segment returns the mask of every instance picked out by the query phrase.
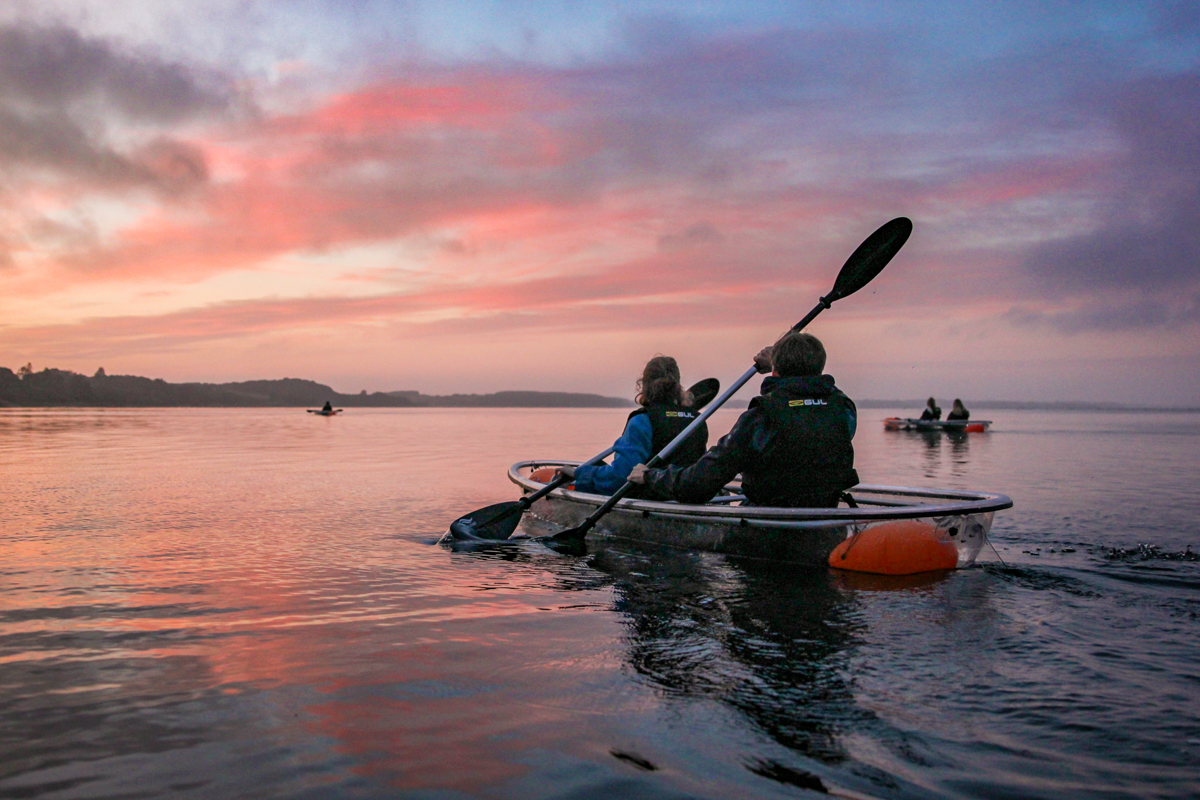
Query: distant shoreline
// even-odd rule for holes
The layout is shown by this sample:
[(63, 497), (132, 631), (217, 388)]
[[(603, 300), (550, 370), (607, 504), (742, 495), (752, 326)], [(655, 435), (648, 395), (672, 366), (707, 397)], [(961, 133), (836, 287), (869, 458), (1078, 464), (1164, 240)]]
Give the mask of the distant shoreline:
[[(483, 394), (426, 395), (412, 390), (351, 394), (344, 394), (311, 380), (289, 378), (226, 383), (174, 383), (137, 376), (106, 375), (103, 368), (91, 377), (50, 367), (37, 373), (27, 367), (16, 372), (0, 366), (0, 408), (79, 407), (116, 408), (139, 407), (283, 407), (318, 408), (327, 401), (344, 408), (380, 407), (401, 408), (634, 408), (633, 400), (586, 393), (531, 391), (505, 391)], [(1087, 402), (1038, 402), (991, 400), (968, 400), (967, 406), (974, 411), (995, 410), (1076, 411), (1124, 413), (1172, 412), (1177, 413), (1200, 413), (1200, 407), (1179, 407)], [(861, 399), (855, 403), (861, 409), (911, 409), (914, 417), (925, 407), (925, 399)], [(731, 399), (726, 408), (745, 409), (750, 398)]]
[(473, 408), (633, 408), (632, 400), (585, 393), (528, 391), (504, 391), (487, 394), (426, 395), (416, 391), (403, 391), (345, 394), (311, 380), (289, 378), (216, 384), (206, 383), (174, 383), (137, 376), (106, 375), (103, 368), (91, 377), (67, 371), (48, 368), (36, 373), (26, 367), (16, 373), (0, 366), (0, 407), (88, 407), (111, 408), (148, 407), (284, 407), (319, 408), (327, 401), (340, 408), (385, 407), (390, 408), (464, 407)]

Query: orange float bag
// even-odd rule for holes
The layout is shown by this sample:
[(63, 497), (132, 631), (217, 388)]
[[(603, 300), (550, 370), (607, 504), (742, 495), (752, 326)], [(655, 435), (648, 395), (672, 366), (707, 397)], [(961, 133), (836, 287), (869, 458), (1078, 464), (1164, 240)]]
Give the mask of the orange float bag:
[(956, 568), (958, 559), (958, 549), (947, 533), (931, 523), (918, 520), (895, 520), (872, 526), (850, 537), (836, 547), (828, 560), (829, 566), (839, 569), (885, 575), (908, 575)]

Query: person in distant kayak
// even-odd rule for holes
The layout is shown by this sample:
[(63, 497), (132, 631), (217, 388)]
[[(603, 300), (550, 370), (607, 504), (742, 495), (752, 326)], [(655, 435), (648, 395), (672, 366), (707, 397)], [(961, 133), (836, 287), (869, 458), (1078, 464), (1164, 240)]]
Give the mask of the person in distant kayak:
[(927, 406), (920, 417), (921, 420), (940, 420), (942, 411), (937, 405), (934, 397), (930, 397), (927, 402)]
[[(560, 468), (560, 472), (574, 479), (576, 491), (610, 495), (623, 486), (633, 466), (646, 461), (659, 452), (700, 415), (691, 408), (692, 400), (681, 384), (680, 373), (676, 360), (668, 356), (657, 355), (646, 364), (642, 376), (637, 382), (636, 402), (641, 406), (629, 415), (623, 434), (614, 444), (614, 457), (611, 464)], [(707, 449), (708, 427), (704, 423), (670, 455), (667, 463), (683, 466), (694, 464)]]
[(970, 413), (965, 407), (959, 398), (954, 399), (952, 409), (947, 416), (947, 421), (968, 421)]
[(321, 411), (327, 413), (334, 411), (332, 406), (331, 401), (326, 401)]
[(665, 469), (649, 469), (638, 463), (628, 478), (647, 487), (643, 497), (693, 503), (706, 503), (740, 472), (746, 499), (754, 505), (788, 507), (836, 507), (844, 491), (860, 482), (854, 466), (852, 439), (856, 430), (857, 414), (854, 402), (835, 387), (834, 377), (823, 373), (827, 355), (821, 342), (809, 333), (788, 332), (774, 346), (763, 349), (754, 360), (760, 372), (772, 372), (763, 382), (760, 396), (753, 399), (731, 430), (692, 467), (671, 466)]

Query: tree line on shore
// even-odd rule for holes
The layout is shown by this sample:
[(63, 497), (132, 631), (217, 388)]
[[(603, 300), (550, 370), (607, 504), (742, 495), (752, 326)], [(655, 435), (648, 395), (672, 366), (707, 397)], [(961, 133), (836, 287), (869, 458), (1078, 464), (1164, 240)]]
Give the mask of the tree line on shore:
[(51, 368), (35, 372), (29, 364), (15, 371), (0, 366), (0, 407), (39, 407), (62, 406), (105, 407), (318, 407), (328, 401), (339, 407), (631, 407), (632, 401), (592, 394), (556, 392), (509, 391), (486, 394), (425, 395), (415, 391), (403, 391), (343, 394), (315, 381), (291, 378), (224, 383), (170, 383), (163, 380), (130, 375), (107, 375), (102, 367), (92, 376)]

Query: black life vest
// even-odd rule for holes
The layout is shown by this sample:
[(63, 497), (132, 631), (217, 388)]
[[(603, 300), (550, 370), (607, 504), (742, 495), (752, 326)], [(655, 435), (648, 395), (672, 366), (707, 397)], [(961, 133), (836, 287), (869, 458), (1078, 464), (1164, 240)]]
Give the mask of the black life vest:
[(853, 467), (854, 455), (851, 439), (850, 414), (856, 413), (853, 402), (833, 386), (832, 378), (783, 379), (778, 388), (753, 400), (750, 407), (759, 407), (763, 416), (765, 434), (761, 454), (753, 470), (743, 473), (743, 489), (748, 499), (755, 504), (788, 507), (836, 507), (839, 494), (860, 481)]
[[(647, 414), (652, 428), (652, 456), (657, 454), (700, 415), (699, 411), (688, 407), (670, 404), (652, 404), (633, 411), (629, 416), (629, 420), (640, 414)], [(708, 432), (707, 424), (703, 423), (657, 467), (662, 468), (669, 465), (684, 467), (692, 465), (707, 451)]]

